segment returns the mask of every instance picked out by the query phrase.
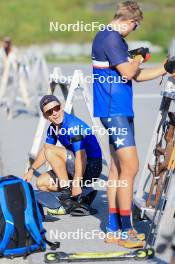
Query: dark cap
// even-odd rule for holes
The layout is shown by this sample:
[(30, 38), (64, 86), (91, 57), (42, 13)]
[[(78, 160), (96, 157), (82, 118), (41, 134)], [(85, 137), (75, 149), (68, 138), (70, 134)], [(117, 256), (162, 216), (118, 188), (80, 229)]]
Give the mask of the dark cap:
[(54, 101), (59, 103), (61, 106), (61, 103), (56, 96), (52, 95), (45, 95), (45, 97), (44, 95), (40, 101), (40, 108), (43, 113), (43, 110), (44, 106), (51, 102), (55, 102)]

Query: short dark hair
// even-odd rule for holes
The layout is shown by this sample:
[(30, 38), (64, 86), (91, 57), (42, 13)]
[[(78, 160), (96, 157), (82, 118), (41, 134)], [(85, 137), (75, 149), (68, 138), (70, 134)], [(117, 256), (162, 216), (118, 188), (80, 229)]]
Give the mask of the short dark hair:
[(48, 103), (53, 102), (54, 102), (54, 101), (59, 103), (61, 106), (61, 103), (57, 97), (53, 95), (46, 95), (42, 97), (40, 101), (40, 108), (43, 113), (43, 109), (45, 105), (46, 106)]

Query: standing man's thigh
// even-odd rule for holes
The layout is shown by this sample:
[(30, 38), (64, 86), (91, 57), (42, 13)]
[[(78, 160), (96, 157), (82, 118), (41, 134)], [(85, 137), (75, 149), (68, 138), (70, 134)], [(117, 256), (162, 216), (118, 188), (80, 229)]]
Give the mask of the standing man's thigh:
[(130, 175), (131, 173), (134, 177), (137, 174), (139, 166), (139, 163), (137, 151), (136, 147), (132, 146), (134, 147), (130, 147), (122, 148), (116, 151), (116, 155), (118, 160), (121, 171), (125, 171)]
[(101, 118), (101, 120), (106, 129), (111, 132), (110, 133), (109, 138), (110, 148), (112, 159), (112, 164), (111, 162), (112, 169), (116, 169), (119, 174), (121, 170), (125, 168), (129, 168), (138, 167), (138, 159), (135, 141), (134, 128), (134, 123), (133, 118), (131, 118), (123, 116), (115, 116), (117, 117), (105, 118)]
[(116, 152), (113, 145), (111, 143), (110, 145), (111, 160), (111, 164), (110, 169), (111, 170), (116, 173), (117, 173), (117, 175), (119, 174), (121, 170), (119, 160)]

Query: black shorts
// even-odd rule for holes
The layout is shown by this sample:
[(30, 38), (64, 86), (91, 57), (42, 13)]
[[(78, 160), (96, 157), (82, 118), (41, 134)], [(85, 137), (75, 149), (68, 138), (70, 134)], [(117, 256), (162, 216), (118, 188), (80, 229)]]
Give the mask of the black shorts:
[[(102, 159), (100, 158), (87, 158), (87, 162), (85, 172), (82, 180), (82, 184), (85, 185), (91, 184), (91, 183), (96, 181), (99, 178), (102, 171)], [(73, 180), (74, 171), (73, 164), (75, 160), (73, 157), (71, 159), (67, 160), (67, 164), (66, 164), (68, 175), (68, 177), (70, 181)], [(56, 183), (58, 183), (58, 178), (53, 170), (49, 170), (48, 173), (54, 181)], [(73, 173), (70, 173), (69, 168), (72, 167), (73, 171)], [(70, 151), (68, 151), (69, 156), (71, 155)]]
[(132, 117), (120, 116), (115, 116), (113, 117), (105, 118), (101, 118), (101, 121), (104, 126), (107, 130), (109, 134), (109, 144), (113, 145), (115, 150), (116, 150), (127, 147), (131, 147), (136, 145), (135, 142), (134, 122), (134, 120)]

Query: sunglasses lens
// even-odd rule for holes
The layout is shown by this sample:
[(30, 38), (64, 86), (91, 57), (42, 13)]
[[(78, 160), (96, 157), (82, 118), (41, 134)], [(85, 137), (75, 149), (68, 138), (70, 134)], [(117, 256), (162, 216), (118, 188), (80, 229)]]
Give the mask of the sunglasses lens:
[(54, 107), (53, 110), (57, 112), (60, 110), (60, 105), (58, 105)]
[(60, 110), (61, 106), (59, 105), (56, 106), (52, 108), (47, 111), (46, 111), (45, 115), (47, 116), (51, 116), (55, 110), (55, 112), (58, 112)]
[(134, 31), (138, 29), (139, 25), (140, 24), (136, 21), (135, 20), (135, 25), (133, 29)]
[(46, 116), (51, 116), (53, 112), (51, 108), (50, 110), (46, 111), (45, 115), (46, 113)]

